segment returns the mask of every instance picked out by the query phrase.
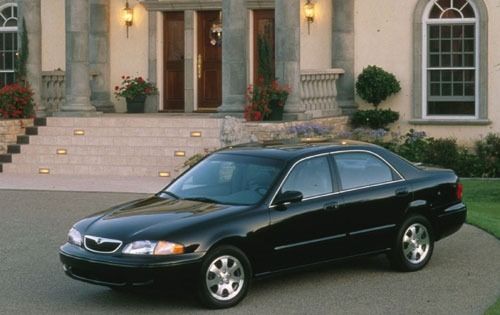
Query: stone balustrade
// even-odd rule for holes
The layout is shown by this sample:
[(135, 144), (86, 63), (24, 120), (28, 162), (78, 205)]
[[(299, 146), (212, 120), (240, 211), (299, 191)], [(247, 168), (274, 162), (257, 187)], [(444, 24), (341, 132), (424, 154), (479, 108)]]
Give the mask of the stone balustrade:
[(58, 112), (65, 101), (65, 72), (61, 70), (56, 70), (52, 71), (44, 71), (42, 74), (42, 91), (41, 93), (42, 97), (41, 101), (48, 114)]
[(300, 78), (301, 100), (307, 114), (312, 115), (312, 117), (336, 116), (341, 115), (341, 110), (337, 103), (337, 91), (336, 82), (339, 77), (344, 73), (344, 69), (327, 69), (323, 70), (302, 70)]

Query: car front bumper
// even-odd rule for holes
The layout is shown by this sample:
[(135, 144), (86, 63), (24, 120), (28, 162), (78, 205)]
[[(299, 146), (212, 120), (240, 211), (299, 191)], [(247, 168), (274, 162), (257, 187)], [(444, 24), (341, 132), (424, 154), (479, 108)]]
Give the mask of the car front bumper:
[(185, 254), (160, 257), (138, 256), (139, 257), (111, 254), (102, 254), (92, 253), (80, 247), (67, 243), (60, 247), (59, 254), (65, 273), (70, 277), (74, 279), (94, 284), (114, 287), (141, 286), (157, 284), (166, 284), (192, 278), (199, 272), (204, 252), (191, 253)]

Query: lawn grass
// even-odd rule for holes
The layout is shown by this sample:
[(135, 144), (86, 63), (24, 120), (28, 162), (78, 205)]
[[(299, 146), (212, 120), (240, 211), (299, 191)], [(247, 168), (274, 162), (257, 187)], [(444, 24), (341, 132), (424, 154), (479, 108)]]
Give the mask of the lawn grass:
[(467, 222), (471, 224), (479, 227), (492, 234), (500, 239), (500, 180), (461, 179), (464, 187), (464, 195), (463, 199), (468, 209), (467, 218)]
[[(462, 182), (464, 186), (464, 201), (468, 209), (467, 218), (467, 222), (483, 229), (500, 238), (500, 180), (463, 179)], [(485, 313), (485, 315), (500, 315), (500, 298), (498, 298), (495, 304), (490, 307)]]

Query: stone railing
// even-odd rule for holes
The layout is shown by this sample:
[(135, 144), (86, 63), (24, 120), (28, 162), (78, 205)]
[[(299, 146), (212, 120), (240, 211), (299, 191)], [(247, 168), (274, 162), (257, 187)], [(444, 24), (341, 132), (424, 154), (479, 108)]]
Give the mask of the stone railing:
[(52, 71), (44, 71), (42, 74), (42, 84), (41, 101), (43, 106), (45, 107), (48, 114), (59, 111), (60, 107), (64, 104), (65, 100), (65, 72), (61, 70), (56, 70)]
[(337, 93), (336, 80), (344, 73), (344, 69), (327, 69), (323, 70), (302, 70), (300, 78), (301, 84), (301, 97), (302, 103), (307, 113), (312, 115), (312, 117), (337, 116), (341, 114), (341, 110), (337, 103), (336, 99)]

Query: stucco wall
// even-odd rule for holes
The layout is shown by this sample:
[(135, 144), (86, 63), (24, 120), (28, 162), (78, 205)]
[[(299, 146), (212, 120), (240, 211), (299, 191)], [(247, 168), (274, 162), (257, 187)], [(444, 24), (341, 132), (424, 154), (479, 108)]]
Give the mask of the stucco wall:
[(301, 0), (301, 28), (300, 32), (301, 36), (301, 40), (300, 65), (301, 69), (326, 69), (331, 68), (331, 53), (332, 31), (332, 0), (322, 0), (314, 1), (315, 7), (315, 15), (314, 22), (310, 24), (310, 34), (308, 34), (308, 27), (303, 8), (306, 2), (305, 0)]
[(65, 0), (43, 0), (41, 3), (42, 27), (42, 71), (51, 71), (59, 68), (63, 70), (65, 69), (65, 29), (64, 25), (65, 13)]
[[(147, 79), (148, 71), (148, 14), (144, 7), (135, 0), (129, 1), (130, 6), (134, 8), (133, 26), (129, 27), (129, 38), (126, 37), (126, 28), (122, 19), (122, 13), (124, 6), (124, 1), (116, 1), (110, 1), (110, 68), (111, 92), (113, 92), (115, 86), (121, 84), (121, 76), (141, 76)], [(117, 99), (112, 96), (112, 100), (115, 104), (115, 108), (117, 112), (122, 112), (126, 111), (125, 101), (121, 98)]]
[[(488, 52), (489, 56), (488, 77), (488, 117), (492, 124), (485, 126), (454, 126), (410, 125), (408, 121), (412, 118), (412, 94), (413, 58), (413, 13), (417, 0), (398, 1), (394, 0), (357, 0), (355, 4), (355, 44), (356, 48), (355, 57), (356, 77), (368, 65), (377, 65), (395, 74), (400, 81), (402, 89), (400, 93), (392, 97), (382, 104), (382, 108), (391, 108), (401, 113), (399, 128), (404, 132), (409, 129), (424, 130), (428, 134), (435, 137), (455, 137), (461, 142), (468, 142), (490, 132), (500, 132), (500, 64), (500, 43), (497, 30), (500, 30), (500, 7), (497, 0), (485, 0), (488, 9), (489, 21)], [(371, 105), (364, 103), (361, 99), (357, 98), (358, 103), (362, 109), (369, 109)]]

